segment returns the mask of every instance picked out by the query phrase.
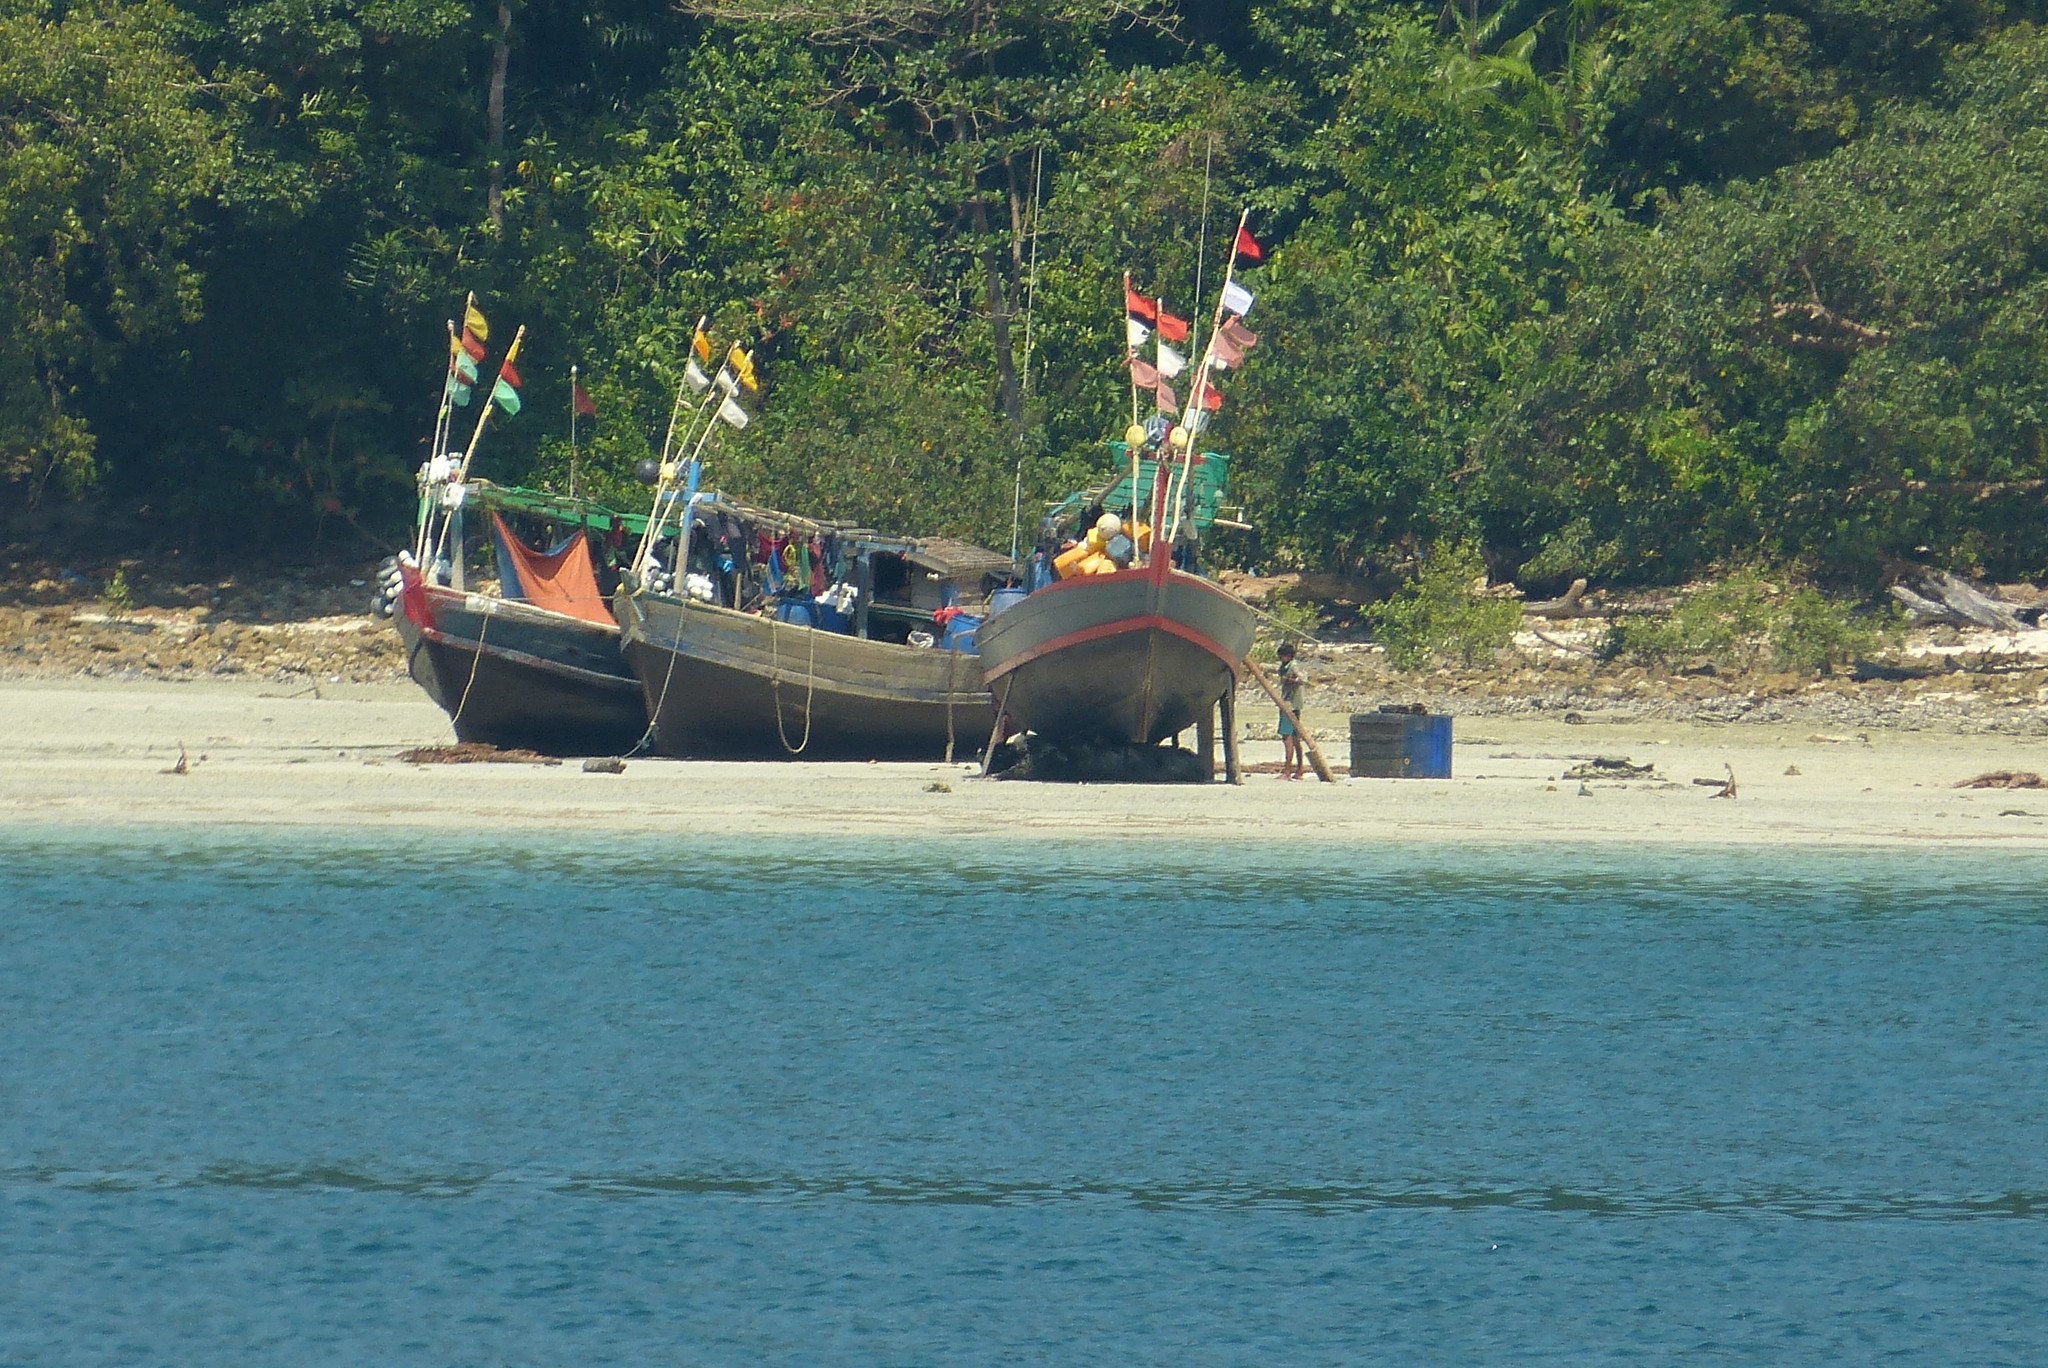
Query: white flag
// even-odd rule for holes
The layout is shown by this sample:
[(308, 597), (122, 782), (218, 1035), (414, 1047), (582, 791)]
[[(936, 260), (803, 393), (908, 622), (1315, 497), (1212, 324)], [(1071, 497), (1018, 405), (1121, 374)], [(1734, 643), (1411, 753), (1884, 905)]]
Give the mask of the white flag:
[(1248, 315), (1254, 301), (1254, 295), (1233, 281), (1225, 285), (1222, 295), (1222, 306), (1225, 312), (1241, 316)]
[(686, 383), (693, 394), (701, 395), (711, 386), (711, 381), (693, 355), (687, 362), (685, 375)]
[(1127, 339), (1128, 347), (1132, 350), (1136, 350), (1150, 337), (1151, 331), (1146, 325), (1135, 320), (1127, 317)]
[(1162, 341), (1157, 345), (1157, 367), (1161, 376), (1170, 379), (1177, 376), (1185, 370), (1187, 363), (1183, 355)]
[(721, 367), (715, 378), (715, 382), (720, 391), (728, 397), (736, 395), (739, 382), (729, 367)]
[(750, 421), (750, 415), (730, 396), (721, 400), (717, 412), (717, 416), (736, 430), (743, 430)]

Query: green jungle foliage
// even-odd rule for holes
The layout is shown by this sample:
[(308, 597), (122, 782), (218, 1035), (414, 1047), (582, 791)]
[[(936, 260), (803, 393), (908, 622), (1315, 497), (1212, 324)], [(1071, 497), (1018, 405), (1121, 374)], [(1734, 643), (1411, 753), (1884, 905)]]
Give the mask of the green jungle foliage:
[(1261, 343), (1223, 389), (1216, 430), (1254, 531), (1217, 539), (1215, 552), (1251, 564), (1375, 573), (1440, 545), (1478, 547), (1496, 579), (1679, 582), (1717, 561), (1798, 560), (1831, 582), (1869, 586), (1907, 558), (2011, 577), (2048, 570), (2048, 38), (2036, 0), (895, 0), (0, 0), (0, 509), (86, 496), (146, 507), (167, 541), (230, 551), (398, 540), (432, 427), (451, 318), (472, 289), (492, 323), (490, 367), (523, 323), (524, 412), (492, 420), (476, 473), (567, 487), (572, 363), (601, 409), (573, 455), (579, 489), (638, 505), (631, 467), (659, 448), (695, 321), (759, 351), (758, 421), (715, 447), (709, 481), (744, 498), (1006, 546), (1019, 485), (1024, 514), (1099, 475), (1130, 414), (1119, 291), (1124, 271), (1176, 311), (1207, 320), (1235, 214), (1247, 205), (1268, 260), (1245, 271)]
[(1892, 624), (1888, 618), (1854, 613), (1848, 606), (1825, 597), (1809, 584), (1793, 584), (1790, 574), (1749, 567), (1684, 593), (1669, 615), (1624, 618), (1610, 627), (1599, 652), (1604, 658), (1651, 666), (1680, 667), (1700, 661), (1735, 670), (1826, 671), (1878, 653)]
[(1445, 540), (1434, 544), (1411, 579), (1385, 601), (1368, 607), (1365, 614), (1393, 666), (1410, 671), (1438, 663), (1454, 663), (1470, 667), (1485, 663), (1512, 640), (1522, 618), (1522, 601), (1508, 597), (1484, 597), (1472, 591), (1487, 578), (1484, 559), (1476, 545)]

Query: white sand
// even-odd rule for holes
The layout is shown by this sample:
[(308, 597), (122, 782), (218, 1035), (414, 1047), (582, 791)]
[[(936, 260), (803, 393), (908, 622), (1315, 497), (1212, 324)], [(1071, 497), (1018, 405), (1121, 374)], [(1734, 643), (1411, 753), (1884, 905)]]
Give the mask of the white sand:
[[(843, 832), (913, 836), (1176, 837), (1235, 840), (1677, 843), (1771, 845), (2048, 846), (2048, 791), (1955, 791), (1955, 782), (1990, 769), (2048, 770), (2048, 739), (1871, 732), (1869, 741), (1831, 742), (1762, 727), (1635, 723), (1584, 725), (1460, 718), (1453, 781), (1363, 780), (1326, 785), (1254, 775), (1243, 786), (1081, 787), (981, 781), (964, 765), (630, 761), (625, 775), (584, 774), (578, 764), (413, 766), (395, 760), (400, 748), (453, 740), (444, 716), (411, 685), (325, 685), (294, 697), (277, 684), (213, 680), (183, 683), (0, 680), (0, 822), (110, 825), (176, 823), (351, 826), (540, 827), (603, 831), (764, 833)], [(1626, 754), (1676, 783), (1587, 784), (1556, 778), (1580, 757)], [(1740, 796), (1720, 801), (1690, 780), (1720, 774), (1733, 765)], [(1276, 743), (1248, 744), (1248, 760), (1278, 759)], [(167, 774), (185, 745), (190, 773)], [(1344, 743), (1331, 737), (1325, 749), (1340, 762)]]

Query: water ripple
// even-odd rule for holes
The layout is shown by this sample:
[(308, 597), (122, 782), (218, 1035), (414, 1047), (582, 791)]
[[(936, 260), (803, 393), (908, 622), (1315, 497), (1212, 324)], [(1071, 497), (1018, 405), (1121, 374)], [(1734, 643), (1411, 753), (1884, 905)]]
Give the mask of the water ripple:
[(329, 1163), (304, 1166), (214, 1165), (186, 1172), (92, 1171), (45, 1167), (0, 1170), (0, 1190), (54, 1188), (95, 1194), (216, 1188), (375, 1194), (441, 1200), (526, 1192), (612, 1199), (715, 1197), (784, 1201), (846, 1201), (895, 1205), (1033, 1207), (1078, 1202), (1115, 1203), (1148, 1210), (1238, 1210), (1266, 1208), (1311, 1214), (1411, 1209), (1458, 1211), (1496, 1209), (1633, 1218), (1750, 1214), (1818, 1221), (2048, 1219), (2048, 1192), (2024, 1191), (1962, 1195), (1864, 1193), (1786, 1188), (1734, 1191), (1624, 1192), (1552, 1187), (1252, 1183), (1240, 1181), (1131, 1183), (994, 1181), (866, 1175), (763, 1175), (680, 1172), (553, 1173), (529, 1171), (386, 1172)]

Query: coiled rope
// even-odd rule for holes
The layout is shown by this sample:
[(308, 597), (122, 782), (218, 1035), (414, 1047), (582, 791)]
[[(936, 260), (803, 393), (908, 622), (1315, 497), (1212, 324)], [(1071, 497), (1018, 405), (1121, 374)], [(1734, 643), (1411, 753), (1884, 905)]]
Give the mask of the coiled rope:
[(779, 740), (789, 755), (799, 755), (807, 746), (811, 734), (816, 676), (815, 663), (816, 628), (805, 628), (809, 647), (809, 662), (807, 666), (807, 688), (804, 709), (803, 740), (793, 748), (789, 742), (785, 730), (780, 693), (779, 630), (782, 625), (771, 618), (769, 622), (771, 643), (771, 688)]

